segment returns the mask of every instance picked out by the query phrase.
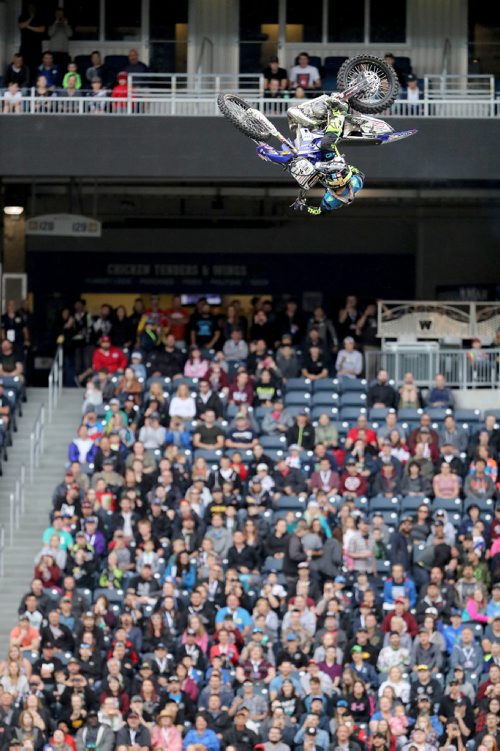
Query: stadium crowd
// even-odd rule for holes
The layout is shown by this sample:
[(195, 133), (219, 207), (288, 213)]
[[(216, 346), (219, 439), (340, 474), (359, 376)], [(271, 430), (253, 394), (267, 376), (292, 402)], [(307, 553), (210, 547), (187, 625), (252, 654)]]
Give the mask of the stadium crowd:
[(362, 353), (375, 345), (374, 305), (360, 310), (355, 297), (349, 297), (334, 323), (319, 306), (308, 318), (291, 299), (278, 314), (267, 299), (257, 298), (249, 321), (235, 300), (218, 319), (203, 298), (190, 316), (177, 297), (166, 311), (155, 296), (149, 309), (138, 299), (131, 314), (104, 304), (96, 318), (87, 313), (83, 299), (62, 312), (59, 333), (68, 371), (83, 389), (82, 419), (69, 443), (67, 466), (53, 494), (51, 515), (36, 557), (33, 581), (22, 600), (0, 673), (0, 748), (51, 749), (242, 751), (257, 747), (274, 751), (497, 751), (500, 740), (500, 503), (497, 507), (500, 434), (494, 412), (462, 421), (444, 377), (437, 373), (435, 386), (423, 395), (410, 372), (398, 385), (382, 370), (366, 383)]

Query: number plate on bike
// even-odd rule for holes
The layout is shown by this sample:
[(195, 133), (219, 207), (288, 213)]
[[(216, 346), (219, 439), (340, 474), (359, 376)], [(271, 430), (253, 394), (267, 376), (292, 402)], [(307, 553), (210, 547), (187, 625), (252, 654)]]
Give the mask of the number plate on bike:
[(309, 183), (311, 176), (315, 174), (316, 171), (313, 165), (307, 159), (300, 157), (292, 160), (290, 167), (290, 174), (296, 179), (299, 184), (303, 186)]

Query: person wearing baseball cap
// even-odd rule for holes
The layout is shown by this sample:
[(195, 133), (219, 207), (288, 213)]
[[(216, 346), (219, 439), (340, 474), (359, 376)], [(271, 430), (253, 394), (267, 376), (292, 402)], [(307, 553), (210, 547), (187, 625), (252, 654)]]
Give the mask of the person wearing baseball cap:
[[(101, 370), (107, 370), (108, 374), (113, 374), (123, 372), (127, 366), (127, 358), (125, 354), (119, 347), (112, 345), (109, 335), (102, 335), (99, 340), (99, 345), (94, 352), (92, 360), (92, 371), (96, 373)], [(82, 376), (79, 376), (80, 380), (82, 380)]]
[(148, 751), (151, 747), (151, 738), (149, 730), (141, 721), (141, 717), (137, 711), (130, 710), (127, 716), (126, 724), (119, 730), (116, 736), (116, 748), (125, 747), (133, 747), (139, 751)]

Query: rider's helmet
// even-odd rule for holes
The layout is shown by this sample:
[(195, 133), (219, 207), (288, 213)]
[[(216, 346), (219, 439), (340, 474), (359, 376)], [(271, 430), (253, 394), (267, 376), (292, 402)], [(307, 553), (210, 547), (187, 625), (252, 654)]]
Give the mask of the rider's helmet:
[(346, 163), (342, 157), (336, 157), (328, 163), (328, 170), (325, 175), (324, 180), (328, 185), (328, 186), (336, 189), (344, 186), (348, 183), (352, 176), (352, 168)]

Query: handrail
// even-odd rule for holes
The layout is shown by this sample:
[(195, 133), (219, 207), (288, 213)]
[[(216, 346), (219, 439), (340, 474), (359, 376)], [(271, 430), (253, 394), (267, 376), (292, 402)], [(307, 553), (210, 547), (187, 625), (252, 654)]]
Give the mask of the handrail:
[[(3, 113), (21, 116), (38, 115), (43, 117), (60, 116), (80, 116), (91, 117), (96, 114), (115, 117), (133, 116), (148, 117), (152, 116), (163, 117), (181, 116), (185, 117), (220, 116), (216, 92), (189, 92), (185, 91), (153, 92), (121, 100), (109, 98), (97, 101), (83, 96), (70, 101), (62, 98), (27, 97), (23, 100), (22, 113)], [(398, 99), (384, 115), (388, 117), (435, 118), (497, 118), (500, 114), (500, 98), (496, 96), (493, 89), (466, 94), (457, 89), (453, 97), (450, 91), (444, 99), (435, 98), (434, 90), (428, 92), (428, 96), (416, 102)], [(251, 106), (257, 108), (268, 117), (285, 117), (289, 107), (296, 102), (292, 99), (275, 99), (264, 97), (257, 91), (245, 90), (233, 91), (244, 97)], [(224, 90), (223, 82), (219, 82), (220, 88)]]
[[(16, 480), (14, 492), (9, 494), (9, 545), (11, 548), (14, 543), (14, 531), (20, 527), (20, 520), (25, 511), (25, 497), (26, 467), (22, 463), (19, 479)], [(5, 530), (3, 526), (0, 530), (0, 577), (3, 576), (4, 566), (5, 540)]]
[(205, 51), (205, 46), (208, 45), (210, 52), (210, 71), (213, 67), (213, 55), (214, 45), (213, 40), (206, 36), (203, 36), (202, 42), (197, 62), (196, 69), (198, 76), (201, 72), (201, 67), (203, 58)]
[(35, 469), (39, 467), (40, 463), (40, 459), (44, 449), (45, 417), (45, 406), (41, 405), (39, 412), (30, 435), (30, 484), (32, 485), (34, 482)]
[(52, 422), (53, 412), (57, 405), (62, 392), (63, 380), (63, 367), (64, 363), (63, 350), (62, 346), (58, 346), (55, 354), (53, 363), (48, 378), (48, 420), (49, 424)]

